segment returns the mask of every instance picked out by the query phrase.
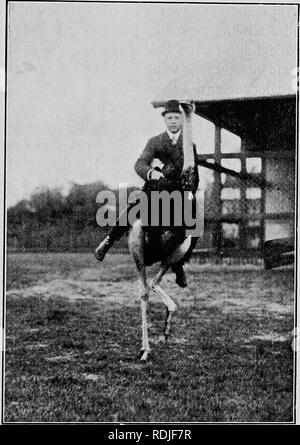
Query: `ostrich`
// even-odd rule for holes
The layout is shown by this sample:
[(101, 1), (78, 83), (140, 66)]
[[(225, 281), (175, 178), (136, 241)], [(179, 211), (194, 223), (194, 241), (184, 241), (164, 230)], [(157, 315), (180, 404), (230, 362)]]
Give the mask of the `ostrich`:
[[(196, 243), (196, 239), (191, 237), (191, 235), (184, 237), (178, 235), (178, 231), (167, 228), (161, 228), (159, 232), (159, 242), (155, 242), (142, 226), (142, 222), (139, 218), (133, 225), (130, 230), (128, 240), (129, 250), (135, 262), (139, 276), (141, 286), (140, 291), (140, 295), (142, 318), (142, 334), (141, 361), (146, 361), (150, 350), (148, 334), (147, 317), (147, 306), (150, 295), (150, 291), (154, 291), (159, 296), (166, 307), (166, 314), (164, 330), (165, 339), (167, 340), (170, 332), (170, 323), (172, 315), (176, 308), (176, 304), (162, 288), (160, 285), (163, 276), (172, 265), (183, 259), (186, 254), (191, 251)], [(195, 177), (195, 161), (192, 141), (191, 140), (191, 118), (194, 111), (194, 104), (187, 102), (181, 102), (181, 110), (183, 117), (183, 150), (184, 162), (181, 176), (182, 180), (182, 187), (185, 192), (190, 192), (189, 197), (192, 198), (193, 185), (197, 179)], [(147, 280), (146, 267), (156, 262), (161, 262), (161, 267), (149, 286)]]

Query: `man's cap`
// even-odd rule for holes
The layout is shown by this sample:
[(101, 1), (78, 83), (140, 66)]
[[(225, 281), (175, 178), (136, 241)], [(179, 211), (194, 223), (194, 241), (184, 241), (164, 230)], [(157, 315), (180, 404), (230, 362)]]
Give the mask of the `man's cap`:
[(165, 106), (165, 110), (162, 112), (162, 116), (164, 116), (168, 113), (181, 113), (181, 111), (179, 107), (180, 104), (178, 100), (171, 100), (167, 102), (166, 102)]

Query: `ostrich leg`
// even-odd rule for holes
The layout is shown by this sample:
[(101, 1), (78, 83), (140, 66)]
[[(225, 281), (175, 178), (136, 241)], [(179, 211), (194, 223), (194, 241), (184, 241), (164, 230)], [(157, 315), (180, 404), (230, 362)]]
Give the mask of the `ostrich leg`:
[(141, 300), (142, 322), (142, 341), (141, 356), (140, 360), (142, 361), (146, 361), (148, 357), (150, 350), (148, 334), (147, 313), (147, 306), (148, 302), (149, 294), (142, 293), (141, 296)]
[(170, 335), (171, 319), (172, 315), (176, 308), (177, 307), (175, 303), (165, 291), (161, 288), (160, 283), (164, 275), (170, 266), (164, 263), (154, 279), (151, 284), (151, 289), (158, 295), (159, 295), (166, 307), (166, 312), (164, 328), (164, 335), (166, 341)]
[(144, 264), (139, 261), (136, 261), (137, 266), (140, 277), (141, 286), (140, 291), (141, 310), (142, 318), (142, 339), (141, 356), (140, 361), (146, 361), (148, 357), (150, 350), (148, 332), (147, 313), (147, 309), (149, 297), (149, 289), (147, 284), (146, 275), (146, 269)]
[(166, 307), (166, 312), (164, 328), (164, 334), (165, 340), (169, 340), (168, 339), (170, 333), (171, 323), (171, 318), (177, 307), (175, 303), (169, 296), (161, 287), (161, 286), (157, 284), (152, 287), (152, 290), (161, 297), (162, 300)]
[(140, 361), (146, 361), (148, 357), (150, 350), (148, 333), (147, 312), (147, 308), (149, 297), (149, 288), (147, 283), (145, 262), (144, 259), (144, 236), (141, 224), (137, 222), (133, 227), (129, 235), (129, 249), (134, 259), (136, 265), (140, 280), (140, 299), (141, 303), (142, 325), (142, 341), (141, 354)]

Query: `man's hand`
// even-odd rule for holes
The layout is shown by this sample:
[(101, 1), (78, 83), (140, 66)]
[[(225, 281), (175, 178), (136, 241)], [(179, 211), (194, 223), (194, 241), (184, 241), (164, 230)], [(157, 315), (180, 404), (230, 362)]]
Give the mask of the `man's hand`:
[(162, 172), (156, 170), (152, 170), (150, 176), (151, 180), (158, 180), (162, 178), (164, 178), (164, 176)]

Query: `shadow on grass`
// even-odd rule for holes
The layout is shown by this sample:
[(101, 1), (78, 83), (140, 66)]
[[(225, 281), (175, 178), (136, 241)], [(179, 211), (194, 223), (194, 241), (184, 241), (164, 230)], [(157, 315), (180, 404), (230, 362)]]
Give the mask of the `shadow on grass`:
[[(203, 318), (204, 309), (196, 306), (178, 311), (174, 319), (171, 339), (168, 344), (160, 340), (163, 326), (164, 311), (161, 305), (153, 304), (149, 306), (150, 334), (153, 348), (150, 361), (143, 365), (136, 359), (140, 346), (140, 306), (116, 308), (99, 306), (92, 300), (71, 302), (63, 299), (51, 299), (12, 297), (7, 300), (7, 326), (5, 392), (5, 420), (11, 422), (52, 422), (73, 421), (130, 422), (134, 421), (157, 422), (221, 422), (244, 421), (284, 422), (292, 420), (293, 358), (290, 342), (276, 342), (250, 339), (257, 333), (258, 320), (254, 315), (240, 314), (224, 315), (221, 309), (207, 307)], [(259, 320), (261, 330), (283, 330), (291, 327), (291, 321), (267, 317)]]

